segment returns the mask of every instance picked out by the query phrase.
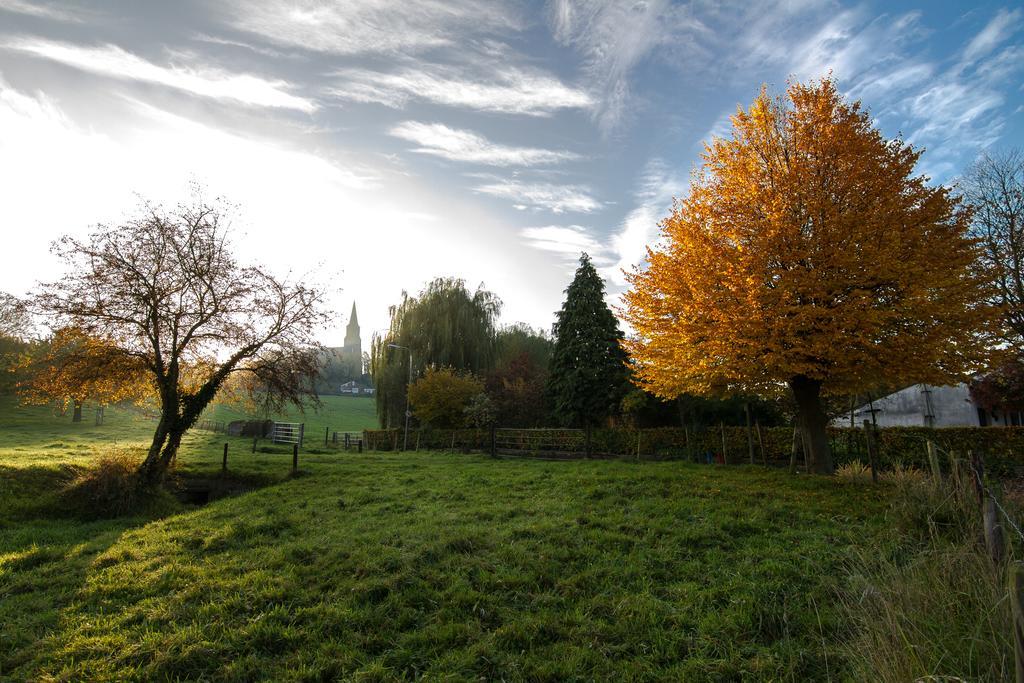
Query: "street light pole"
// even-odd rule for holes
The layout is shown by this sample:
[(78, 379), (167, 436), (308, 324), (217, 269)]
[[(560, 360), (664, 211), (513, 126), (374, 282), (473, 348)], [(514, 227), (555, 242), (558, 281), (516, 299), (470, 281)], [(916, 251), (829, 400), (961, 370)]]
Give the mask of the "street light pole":
[(406, 397), (405, 422), (405, 426), (403, 444), (403, 451), (408, 451), (408, 445), (409, 423), (411, 413), (409, 399), (409, 390), (411, 386), (412, 380), (413, 357), (411, 348), (404, 346), (389, 343), (388, 346), (391, 348), (402, 349), (408, 351), (409, 365), (409, 370)]

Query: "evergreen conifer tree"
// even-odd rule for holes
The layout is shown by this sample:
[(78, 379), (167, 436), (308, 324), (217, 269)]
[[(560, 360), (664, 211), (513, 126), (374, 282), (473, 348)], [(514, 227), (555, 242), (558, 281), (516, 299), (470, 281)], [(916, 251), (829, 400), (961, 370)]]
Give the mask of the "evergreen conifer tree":
[(617, 320), (605, 302), (604, 283), (594, 268), (588, 255), (584, 252), (572, 282), (566, 290), (566, 298), (553, 329), (556, 339), (550, 366), (547, 390), (557, 420), (567, 426), (584, 426), (595, 425), (615, 411), (628, 378), (627, 357), (620, 343), (622, 336)]

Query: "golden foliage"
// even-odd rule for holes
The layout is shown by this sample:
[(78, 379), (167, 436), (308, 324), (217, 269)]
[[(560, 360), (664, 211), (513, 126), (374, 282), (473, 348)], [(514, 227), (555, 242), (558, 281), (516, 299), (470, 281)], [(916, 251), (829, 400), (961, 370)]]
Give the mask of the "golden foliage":
[(75, 326), (58, 329), (50, 341), (25, 359), (26, 380), (19, 383), (18, 390), (23, 399), (30, 403), (47, 403), (54, 400), (63, 401), (65, 405), (90, 399), (103, 405), (128, 400), (141, 401), (153, 395), (153, 383), (143, 360), (127, 354), (112, 342), (87, 334)]
[(415, 417), (426, 425), (438, 428), (452, 428), (465, 426), (466, 421), (465, 411), (474, 398), (484, 392), (483, 382), (468, 372), (459, 372), (450, 368), (433, 369), (429, 368), (424, 375), (408, 387), (408, 400)]
[(740, 108), (732, 118), (733, 136), (706, 144), (702, 166), (695, 171), (688, 196), (676, 202), (673, 213), (661, 223), (664, 246), (648, 250), (649, 267), (632, 271), (624, 312), (637, 334), (628, 344), (641, 382), (661, 397), (716, 390), (764, 390), (801, 375), (822, 382), (826, 391), (854, 391), (887, 382), (943, 382), (958, 378), (984, 358), (985, 338), (992, 328), (993, 310), (984, 303), (984, 285), (974, 267), (977, 247), (967, 234), (970, 214), (946, 188), (929, 186), (927, 178), (913, 173), (921, 152), (900, 140), (885, 140), (858, 103), (845, 103), (830, 77), (808, 85), (791, 83), (785, 97), (771, 98), (764, 88), (747, 111)]

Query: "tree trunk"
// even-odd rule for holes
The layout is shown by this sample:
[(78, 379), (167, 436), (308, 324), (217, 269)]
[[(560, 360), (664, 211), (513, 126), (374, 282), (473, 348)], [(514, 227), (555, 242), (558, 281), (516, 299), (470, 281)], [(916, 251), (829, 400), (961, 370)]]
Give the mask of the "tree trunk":
[(162, 484), (167, 470), (178, 449), (185, 430), (179, 427), (169, 429), (161, 422), (147, 456), (137, 471), (138, 481), (140, 488), (151, 489), (158, 487)]
[(826, 429), (827, 425), (827, 417), (822, 406), (821, 397), (821, 382), (802, 375), (798, 375), (790, 379), (789, 384), (795, 399), (808, 452), (810, 471), (821, 474), (833, 474), (834, 470)]
[(82, 417), (83, 401), (75, 399), (74, 402), (74, 406), (72, 422), (75, 423), (79, 423), (82, 421)]

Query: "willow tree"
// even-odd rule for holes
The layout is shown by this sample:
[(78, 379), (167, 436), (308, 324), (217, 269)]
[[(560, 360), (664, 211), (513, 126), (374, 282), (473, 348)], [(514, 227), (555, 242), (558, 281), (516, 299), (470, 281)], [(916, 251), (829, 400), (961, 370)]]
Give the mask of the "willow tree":
[(749, 108), (732, 116), (732, 136), (708, 143), (687, 194), (661, 224), (662, 245), (648, 249), (648, 265), (631, 272), (624, 313), (637, 334), (629, 345), (641, 383), (665, 399), (689, 392), (757, 393), (787, 384), (796, 400), (814, 471), (832, 472), (822, 392), (857, 394), (884, 381), (940, 383), (962, 379), (984, 359), (985, 336), (992, 332), (992, 309), (985, 301), (985, 286), (974, 267), (979, 252), (969, 235), (970, 213), (946, 188), (933, 186), (914, 170), (922, 153), (900, 139), (885, 140), (859, 103), (844, 101), (831, 78), (807, 85), (791, 83), (785, 97), (771, 98), (764, 89)]
[(411, 375), (419, 376), (428, 368), (446, 368), (480, 374), (493, 366), (495, 355), (496, 322), (502, 304), (494, 294), (480, 287), (471, 293), (462, 279), (439, 278), (430, 282), (416, 298), (403, 293), (402, 302), (389, 308), (390, 322), (388, 331), (382, 336), (375, 335), (371, 347), (370, 368), (374, 380), (379, 420), (384, 427), (400, 425), (406, 409), (407, 387)]
[(101, 225), (85, 239), (65, 237), (55, 245), (55, 252), (65, 260), (67, 274), (58, 281), (43, 285), (34, 302), (57, 326), (76, 329), (89, 338), (102, 339), (104, 359), (122, 359), (126, 367), (143, 367), (160, 408), (160, 417), (147, 455), (138, 471), (140, 485), (146, 489), (160, 484), (183, 436), (227, 382), (240, 374), (256, 379), (249, 384), (267, 393), (297, 402), (302, 399), (317, 368), (319, 348), (312, 335), (326, 322), (321, 293), (304, 285), (288, 283), (255, 266), (238, 264), (228, 237), (223, 207), (207, 204), (197, 197), (192, 203), (169, 210), (146, 204), (135, 217), (119, 225)]

